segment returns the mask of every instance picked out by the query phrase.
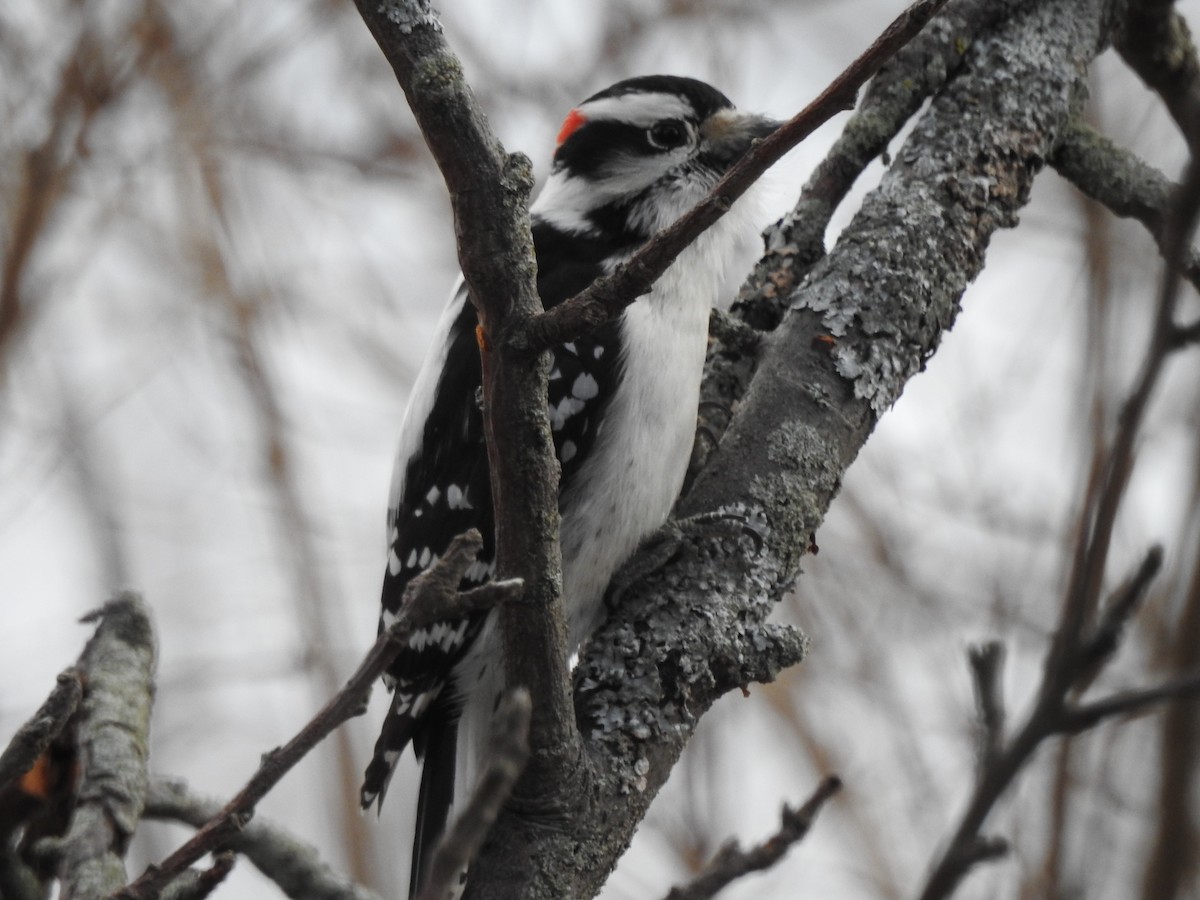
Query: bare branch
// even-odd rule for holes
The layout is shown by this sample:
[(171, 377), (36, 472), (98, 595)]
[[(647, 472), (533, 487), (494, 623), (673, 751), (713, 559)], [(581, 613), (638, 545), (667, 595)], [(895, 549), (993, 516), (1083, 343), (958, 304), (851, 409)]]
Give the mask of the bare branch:
[(735, 840), (725, 844), (718, 852), (703, 873), (687, 885), (673, 888), (666, 896), (665, 900), (708, 900), (733, 881), (750, 873), (764, 871), (777, 864), (791, 848), (805, 837), (825, 803), (841, 789), (842, 784), (838, 776), (828, 776), (799, 810), (783, 806), (781, 827), (775, 834), (760, 844), (748, 850), (742, 850)]
[[(299, 840), (280, 825), (264, 817), (258, 817), (228, 839), (227, 847), (243, 855), (290, 897), (303, 897), (307, 900), (379, 900), (378, 896), (334, 871), (320, 858), (317, 848)], [(194, 795), (183, 782), (162, 777), (151, 777), (144, 814), (144, 818), (177, 821), (199, 828), (220, 815), (223, 805), (217, 799)]]
[(478, 782), (471, 800), (438, 847), (433, 859), (428, 880), (418, 896), (418, 900), (441, 900), (450, 895), (460, 877), (470, 865), (512, 791), (528, 760), (530, 751), (528, 738), (531, 713), (531, 699), (527, 690), (518, 688), (505, 696), (493, 721), (491, 740), (491, 752), (486, 769)]
[[(1060, 143), (1051, 157), (1051, 163), (1059, 173), (1087, 196), (1103, 205), (1116, 215), (1134, 219), (1144, 225), (1159, 246), (1160, 252), (1166, 253), (1166, 224), (1170, 216), (1171, 201), (1178, 187), (1163, 174), (1085, 123), (1075, 120), (1065, 129)], [(1189, 249), (1183, 268), (1183, 277), (1200, 289), (1200, 255)]]
[(123, 857), (142, 812), (147, 781), (146, 767), (157, 648), (150, 619), (140, 596), (125, 592), (84, 618), (83, 622), (98, 622), (97, 629), (81, 655), (77, 668), (86, 684), (78, 722), (77, 738), (81, 773), (76, 806), (67, 831), (56, 849), (60, 857), (60, 896), (65, 900), (94, 900), (120, 887), (126, 879)]
[[(1107, 718), (1145, 708), (1149, 704), (1200, 692), (1200, 674), (1153, 688), (1118, 695), (1086, 705), (1072, 705), (1067, 702), (1068, 695), (1081, 691), (1115, 652), (1123, 627), (1161, 564), (1161, 551), (1154, 547), (1127, 583), (1115, 594), (1092, 638), (1055, 636), (1034, 706), (1012, 739), (1006, 743), (997, 735), (991, 736), (972, 795), (951, 840), (932, 868), (920, 900), (938, 900), (949, 897), (973, 865), (1002, 856), (1008, 847), (1001, 839), (982, 837), (979, 832), (990, 811), (1040, 745), (1051, 736), (1083, 732)], [(981, 705), (999, 702), (994, 672), (986, 671), (999, 663), (986, 663), (984, 654), (973, 650), (971, 659)], [(1080, 651), (1054, 654), (1058, 647), (1080, 647)], [(1064, 608), (1070, 603), (1069, 595), (1064, 601)], [(991, 693), (996, 699), (984, 700)], [(987, 680), (992, 687), (981, 686)]]
[(1108, 661), (1118, 648), (1124, 627), (1138, 608), (1151, 582), (1161, 569), (1163, 558), (1163, 549), (1156, 545), (1149, 551), (1135, 574), (1113, 594), (1103, 611), (1093, 633), (1084, 640), (1081, 647), (1080, 674), (1076, 680), (1076, 690), (1080, 690), (1089, 683), (1094, 673)]
[(972, 647), (967, 652), (973, 678), (980, 728), (978, 757), (981, 774), (993, 764), (1003, 745), (1005, 721), (1006, 716), (1002, 685), (1002, 679), (1005, 657), (1005, 646), (996, 640)]
[[(1138, 378), (1121, 409), (1113, 441), (1097, 461), (1077, 535), (1068, 587), (1046, 666), (1046, 673), (1068, 678), (1076, 670), (1069, 659), (1079, 651), (1079, 644), (1095, 612), (1105, 573), (1116, 517), (1132, 469), (1135, 441), (1151, 397), (1168, 356), (1177, 348), (1175, 318), (1181, 276), (1200, 212), (1200, 129), (1190, 140), (1191, 155), (1183, 180), (1173, 197), (1162, 240), (1165, 269), (1161, 282), (1150, 344)], [(1063, 686), (1045, 679), (1043, 689), (1051, 696), (1060, 694)], [(1200, 127), (1200, 95), (1194, 97), (1193, 121)]]
[(483, 541), (475, 529), (456, 537), (440, 561), (408, 584), (398, 620), (376, 642), (347, 683), (286, 745), (266, 753), (258, 770), (236, 796), (193, 837), (158, 866), (150, 868), (134, 882), (113, 895), (121, 900), (149, 900), (207, 852), (225, 846), (229, 839), (244, 828), (262, 797), (309, 751), (340, 724), (363, 710), (368, 693), (414, 630), (440, 620), (459, 619), (488, 608), (497, 600), (517, 596), (523, 587), (517, 579), (496, 583), (487, 591), (457, 592), (457, 587)]
[[(869, 163), (882, 154), (919, 107), (965, 64), (967, 50), (976, 38), (1028, 0), (960, 0), (943, 8), (922, 32), (885, 62), (864, 92), (861, 101), (832, 148), (809, 177), (793, 210), (765, 231), (767, 250), (740, 292), (735, 310), (758, 329), (775, 329), (787, 306), (781, 302), (825, 252), (824, 237), (831, 217)], [(786, 255), (774, 251), (787, 247)]]
[(1101, 700), (1069, 707), (1065, 711), (1057, 727), (1060, 732), (1075, 734), (1091, 728), (1109, 718), (1143, 712), (1150, 706), (1170, 700), (1190, 699), (1200, 696), (1200, 671), (1153, 687), (1119, 693)]
[(503, 646), (506, 685), (528, 687), (534, 700), (530, 736), (535, 753), (513, 798), (518, 800), (526, 790), (542, 805), (555, 795), (568, 804), (588, 777), (570, 690), (565, 619), (560, 595), (561, 557), (558, 542), (558, 463), (554, 455), (546, 404), (547, 372), (538, 353), (517, 349), (505, 338), (543, 310), (536, 288), (533, 244), (526, 202), (532, 186), (531, 165), (522, 155), (508, 156), (496, 139), (443, 35), (428, 0), (356, 0), (359, 11), (392, 67), (447, 185), (454, 214), (460, 266), (479, 316), (484, 418), (497, 538), (496, 567), (501, 577), (521, 577), (526, 585), (525, 604), (503, 607), (498, 617)]
[(78, 706), (82, 696), (82, 685), (78, 672), (74, 669), (67, 669), (58, 675), (56, 686), (48, 698), (30, 720), (20, 727), (0, 756), (0, 790), (29, 770), (63, 728)]
[(882, 65), (923, 29), (947, 0), (917, 0), (897, 17), (866, 51), (851, 63), (815, 100), (768, 137), (758, 142), (730, 169), (704, 200), (666, 229), (658, 233), (612, 275), (597, 280), (579, 295), (537, 316), (526, 328), (509, 338), (520, 348), (542, 350), (579, 337), (610, 319), (647, 291), (694, 239), (727, 212), (733, 203), (771, 166), (831, 117), (852, 107), (858, 90)]
[(1115, 41), (1116, 48), (1125, 60), (1149, 86), (1159, 94), (1191, 144), (1200, 122), (1196, 117), (1197, 104), (1200, 99), (1200, 62), (1187, 24), (1175, 9), (1173, 0), (1134, 0), (1128, 4), (1125, 21)]

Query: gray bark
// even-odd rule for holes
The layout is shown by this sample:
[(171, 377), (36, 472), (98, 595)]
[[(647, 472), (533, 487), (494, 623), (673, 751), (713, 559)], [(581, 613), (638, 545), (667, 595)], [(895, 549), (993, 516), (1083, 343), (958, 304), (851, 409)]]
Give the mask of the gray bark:
[[(998, 228), (1015, 226), (1032, 184), (1082, 100), (1088, 65), (1110, 38), (1115, 3), (1060, 0), (1022, 9), (965, 49), (964, 66), (937, 96), (832, 252), (786, 298), (787, 315), (768, 341), (759, 369), (720, 448), (679, 508), (682, 515), (735, 510), (768, 523), (761, 549), (750, 539), (686, 536), (676, 559), (625, 592), (608, 623), (592, 640), (575, 674), (577, 713), (595, 776), (584, 815), (541, 820), (509, 812), (503, 814), (472, 873), (467, 897), (594, 897), (615, 864), (704, 712), (724, 693), (747, 682), (768, 680), (804, 655), (804, 637), (766, 621), (775, 603), (793, 585), (799, 563), (850, 465), (875, 425), (936, 348), (957, 315), (964, 290), (983, 266), (988, 242)], [(783, 261), (797, 249), (776, 241), (772, 255)]]

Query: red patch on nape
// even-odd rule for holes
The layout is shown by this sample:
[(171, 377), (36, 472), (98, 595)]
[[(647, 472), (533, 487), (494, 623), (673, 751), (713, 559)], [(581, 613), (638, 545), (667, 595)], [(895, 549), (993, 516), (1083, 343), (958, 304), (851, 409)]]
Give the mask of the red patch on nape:
[(581, 126), (587, 121), (586, 117), (576, 109), (572, 109), (568, 114), (561, 127), (556, 139), (556, 146), (560, 146)]

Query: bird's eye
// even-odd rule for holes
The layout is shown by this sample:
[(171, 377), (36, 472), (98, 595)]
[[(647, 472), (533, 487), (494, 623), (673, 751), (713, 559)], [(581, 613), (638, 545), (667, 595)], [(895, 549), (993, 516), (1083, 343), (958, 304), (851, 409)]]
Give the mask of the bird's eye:
[(657, 149), (668, 150), (681, 146), (688, 141), (688, 132), (684, 123), (679, 120), (664, 120), (654, 124), (647, 133), (647, 137), (650, 144)]

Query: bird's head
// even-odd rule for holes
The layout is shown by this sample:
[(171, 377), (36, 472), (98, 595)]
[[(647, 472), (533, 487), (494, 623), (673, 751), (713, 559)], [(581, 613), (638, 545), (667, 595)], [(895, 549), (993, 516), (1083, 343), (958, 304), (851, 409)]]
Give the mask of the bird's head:
[(551, 175), (531, 211), (538, 217), (567, 233), (591, 234), (638, 244), (670, 223), (698, 202), (757, 138), (768, 135), (778, 127), (776, 120), (737, 110), (724, 94), (703, 82), (691, 78), (658, 75), (626, 79), (590, 97), (568, 113), (559, 132)]

